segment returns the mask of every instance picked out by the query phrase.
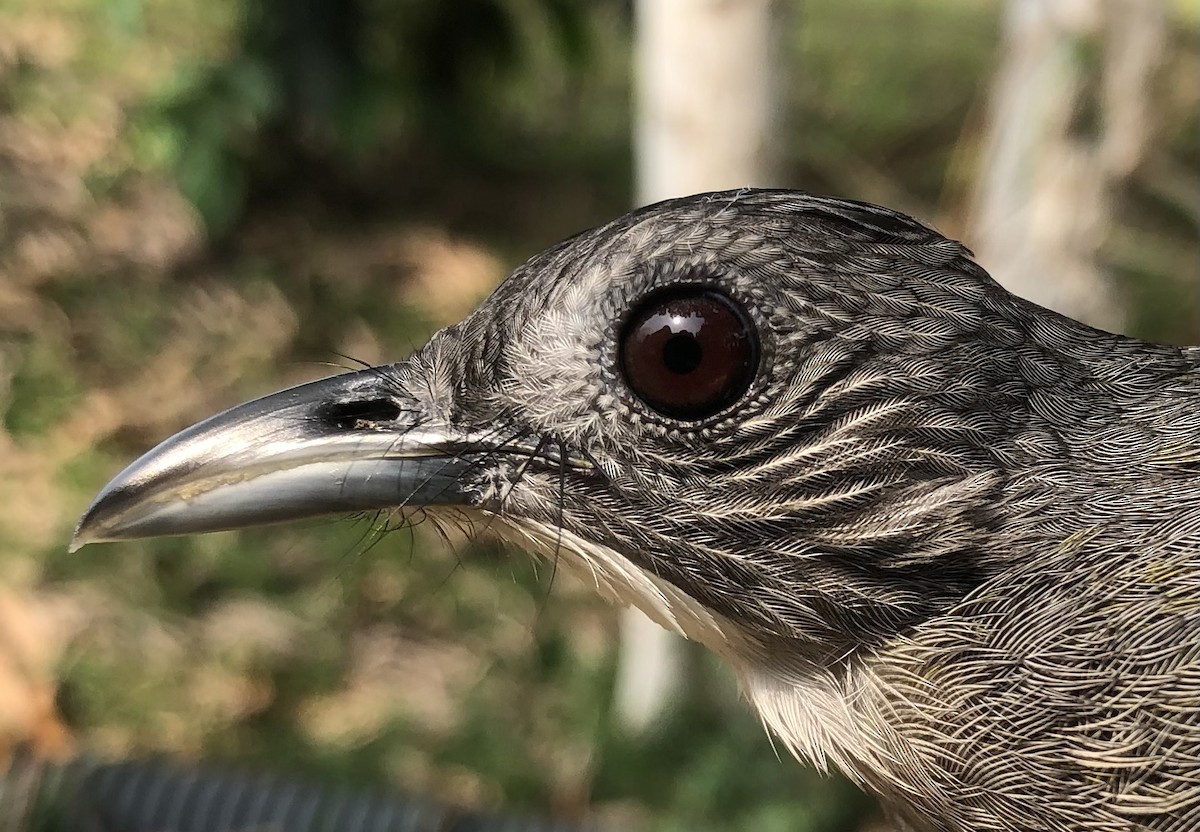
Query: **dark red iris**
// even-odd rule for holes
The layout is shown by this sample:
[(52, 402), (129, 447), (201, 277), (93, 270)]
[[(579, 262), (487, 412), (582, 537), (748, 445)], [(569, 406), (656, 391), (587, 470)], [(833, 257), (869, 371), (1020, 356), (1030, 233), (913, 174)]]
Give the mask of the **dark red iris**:
[(720, 412), (744, 394), (754, 377), (758, 361), (758, 343), (756, 330), (746, 313), (730, 298), (709, 288), (684, 286), (654, 293), (645, 298), (634, 310), (621, 332), (620, 359), (627, 385), (645, 404), (663, 415), (682, 420), (700, 420)]

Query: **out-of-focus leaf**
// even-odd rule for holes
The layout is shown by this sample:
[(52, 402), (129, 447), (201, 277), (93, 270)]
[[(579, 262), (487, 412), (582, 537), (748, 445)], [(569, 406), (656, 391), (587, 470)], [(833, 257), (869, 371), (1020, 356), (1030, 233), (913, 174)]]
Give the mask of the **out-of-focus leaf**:
[(540, 4), (551, 25), (551, 30), (555, 37), (564, 58), (577, 70), (582, 69), (590, 55), (591, 38), (584, 6), (574, 0), (540, 0)]

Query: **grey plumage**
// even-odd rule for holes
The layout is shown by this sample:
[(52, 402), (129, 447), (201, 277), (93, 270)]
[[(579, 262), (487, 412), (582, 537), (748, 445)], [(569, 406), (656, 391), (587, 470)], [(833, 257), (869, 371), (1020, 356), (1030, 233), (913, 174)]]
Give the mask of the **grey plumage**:
[[(573, 567), (605, 593), (700, 641), (729, 661), (766, 724), (800, 757), (839, 768), (876, 794), (897, 820), (917, 830), (1003, 832), (1052, 829), (1189, 831), (1200, 829), (1200, 349), (1157, 345), (1098, 331), (1014, 297), (991, 280), (962, 246), (902, 215), (877, 207), (783, 191), (734, 191), (668, 201), (574, 237), (523, 264), (470, 318), (438, 334), (409, 361), (290, 394), (286, 408), (314, 401), (302, 423), (306, 443), (317, 429), (394, 444), (368, 458), (381, 465), (425, 465), (389, 503), (374, 492), (362, 505), (453, 502), (452, 510), (485, 516), (505, 536)], [(718, 291), (743, 310), (760, 350), (746, 391), (713, 414), (678, 420), (646, 405), (622, 370), (622, 326), (643, 299), (679, 284)], [(345, 499), (232, 514), (221, 503), (164, 509), (200, 476), (215, 500), (244, 486), (235, 474), (251, 465), (214, 451), (212, 437), (242, 436), (251, 420), (237, 408), (152, 452), (106, 488), (82, 522), (77, 541), (210, 529), (348, 508)], [(442, 492), (427, 489), (431, 448), (451, 467)], [(279, 395), (252, 405), (254, 419), (282, 412)], [(269, 430), (272, 441), (300, 421)]]

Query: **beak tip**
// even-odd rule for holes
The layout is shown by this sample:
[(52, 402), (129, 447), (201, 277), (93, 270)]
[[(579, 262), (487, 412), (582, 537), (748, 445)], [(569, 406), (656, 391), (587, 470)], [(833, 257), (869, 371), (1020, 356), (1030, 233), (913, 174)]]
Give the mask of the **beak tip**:
[(103, 536), (96, 527), (95, 517), (90, 506), (78, 522), (71, 537), (67, 551), (72, 554), (89, 544), (103, 540)]

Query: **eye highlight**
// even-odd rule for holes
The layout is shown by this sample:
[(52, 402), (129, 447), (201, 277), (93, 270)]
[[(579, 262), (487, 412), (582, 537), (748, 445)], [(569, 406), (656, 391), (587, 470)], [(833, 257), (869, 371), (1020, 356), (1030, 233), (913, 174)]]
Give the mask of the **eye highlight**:
[(620, 363), (626, 384), (648, 407), (665, 416), (681, 420), (699, 420), (714, 415), (736, 401), (749, 387), (757, 370), (759, 354), (758, 334), (748, 315), (734, 300), (719, 292), (702, 286), (683, 286), (655, 292), (643, 299), (633, 310), (621, 330), (619, 347)]

